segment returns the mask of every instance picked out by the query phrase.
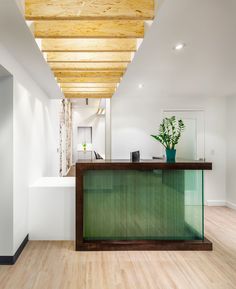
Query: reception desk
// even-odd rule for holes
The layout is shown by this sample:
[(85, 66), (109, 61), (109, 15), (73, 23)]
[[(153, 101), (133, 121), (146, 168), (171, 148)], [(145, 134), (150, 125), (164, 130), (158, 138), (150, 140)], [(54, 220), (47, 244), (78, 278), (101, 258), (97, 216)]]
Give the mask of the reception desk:
[(204, 237), (204, 170), (212, 170), (212, 164), (205, 162), (178, 161), (174, 163), (167, 163), (163, 161), (142, 161), (135, 163), (123, 160), (106, 161), (102, 160), (86, 161), (81, 160), (76, 165), (76, 249), (81, 251), (88, 250), (212, 250), (212, 243)]

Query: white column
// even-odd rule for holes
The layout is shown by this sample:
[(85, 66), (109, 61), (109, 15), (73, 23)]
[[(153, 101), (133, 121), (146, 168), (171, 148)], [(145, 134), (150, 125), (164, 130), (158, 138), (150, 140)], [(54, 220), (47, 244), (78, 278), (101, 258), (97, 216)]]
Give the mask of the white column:
[(105, 123), (105, 158), (107, 159), (111, 159), (111, 103), (110, 99), (106, 99), (106, 106)]

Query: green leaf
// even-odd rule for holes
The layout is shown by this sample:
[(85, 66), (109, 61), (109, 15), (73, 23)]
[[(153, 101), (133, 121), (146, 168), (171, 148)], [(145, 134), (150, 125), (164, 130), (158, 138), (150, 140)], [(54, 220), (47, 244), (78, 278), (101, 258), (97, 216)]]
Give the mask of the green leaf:
[(174, 149), (175, 147), (178, 143), (180, 139), (181, 135), (185, 128), (184, 122), (180, 119), (177, 121), (175, 116), (173, 116), (169, 118), (164, 118), (162, 122), (159, 127), (159, 130), (157, 135), (151, 135), (154, 139), (158, 141), (165, 147), (169, 149)]

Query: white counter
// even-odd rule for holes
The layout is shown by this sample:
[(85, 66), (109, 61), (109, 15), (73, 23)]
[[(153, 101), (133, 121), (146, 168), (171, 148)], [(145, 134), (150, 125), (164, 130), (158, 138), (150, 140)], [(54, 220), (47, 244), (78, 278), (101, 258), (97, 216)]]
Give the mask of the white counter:
[(29, 236), (30, 240), (75, 240), (75, 177), (58, 178), (52, 177), (50, 178), (41, 178), (29, 188)]

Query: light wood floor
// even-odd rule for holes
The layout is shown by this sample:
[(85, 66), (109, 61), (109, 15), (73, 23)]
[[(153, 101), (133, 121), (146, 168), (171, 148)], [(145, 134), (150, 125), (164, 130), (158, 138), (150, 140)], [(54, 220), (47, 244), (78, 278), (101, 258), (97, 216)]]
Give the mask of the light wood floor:
[(73, 242), (29, 242), (27, 246), (17, 262), (16, 266), (0, 266), (0, 289), (102, 289), (152, 289), (156, 288), (167, 289), (177, 288), (184, 289), (202, 289), (206, 288), (223, 289), (231, 289), (236, 288), (236, 211), (226, 208), (215, 208), (211, 207), (206, 209), (206, 235), (214, 244), (214, 252), (208, 252), (90, 252), (75, 252), (73, 249)]
[(69, 170), (66, 176), (67, 177), (75, 177), (76, 173), (75, 169), (75, 165), (72, 165)]

